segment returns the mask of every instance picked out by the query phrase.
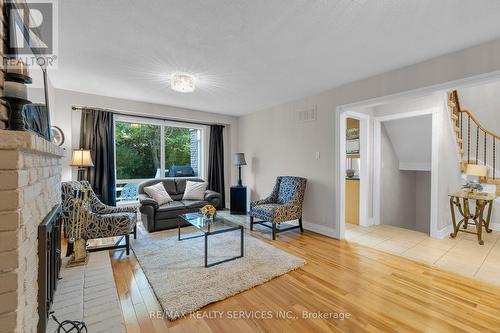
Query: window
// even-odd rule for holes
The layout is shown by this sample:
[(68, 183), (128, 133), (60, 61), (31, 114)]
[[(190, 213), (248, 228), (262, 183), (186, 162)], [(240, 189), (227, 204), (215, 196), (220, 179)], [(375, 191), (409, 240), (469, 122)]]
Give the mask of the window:
[(141, 179), (154, 178), (160, 168), (161, 130), (160, 126), (135, 123), (120, 122), (116, 122), (115, 127), (115, 142), (116, 164), (116, 176), (118, 180), (123, 179)]
[(202, 139), (204, 131), (204, 126), (183, 125), (176, 123), (161, 121), (149, 120), (138, 118), (120, 116), (115, 118), (115, 152), (117, 195), (117, 201), (136, 201), (138, 197), (137, 184), (146, 179), (165, 177), (193, 177), (202, 176)]
[(164, 127), (165, 164), (165, 177), (194, 176), (199, 176), (200, 166), (199, 168), (200, 156), (200, 145), (201, 141), (200, 134), (201, 130), (197, 129), (174, 127)]

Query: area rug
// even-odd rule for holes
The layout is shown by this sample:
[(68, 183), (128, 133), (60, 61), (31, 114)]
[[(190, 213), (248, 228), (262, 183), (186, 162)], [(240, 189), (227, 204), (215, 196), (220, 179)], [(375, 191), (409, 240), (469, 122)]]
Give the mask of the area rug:
[[(244, 257), (208, 268), (204, 268), (204, 237), (178, 241), (176, 232), (166, 231), (152, 234), (150, 238), (131, 241), (132, 248), (152, 288), (164, 311), (164, 316), (170, 320), (174, 320), (199, 309), (208, 304), (219, 301), (253, 287), (264, 283), (275, 277), (282, 275), (305, 264), (304, 260), (289, 254), (275, 247), (246, 234), (244, 245)], [(208, 248), (209, 254), (209, 263), (239, 255), (240, 244), (239, 239), (240, 235), (239, 230), (215, 235), (209, 236)], [(183, 234), (193, 232), (195, 228), (188, 227), (182, 229)]]

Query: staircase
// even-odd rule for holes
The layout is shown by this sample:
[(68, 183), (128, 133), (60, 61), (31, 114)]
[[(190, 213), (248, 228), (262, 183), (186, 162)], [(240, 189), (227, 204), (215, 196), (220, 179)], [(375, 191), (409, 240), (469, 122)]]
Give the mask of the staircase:
[(461, 157), (460, 169), (463, 174), (468, 164), (483, 164), (488, 166), (488, 174), (486, 178), (480, 179), (481, 183), (496, 185), (497, 191), (497, 195), (500, 195), (500, 178), (497, 174), (497, 147), (500, 142), (500, 136), (494, 134), (483, 127), (474, 117), (469, 110), (461, 109), (457, 90), (448, 92), (448, 106), (450, 109), (450, 114), (456, 137), (459, 153)]

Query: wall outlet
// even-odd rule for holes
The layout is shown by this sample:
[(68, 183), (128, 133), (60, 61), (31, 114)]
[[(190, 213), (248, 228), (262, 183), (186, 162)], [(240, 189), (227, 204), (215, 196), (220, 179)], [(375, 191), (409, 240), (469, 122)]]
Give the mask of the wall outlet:
[(320, 152), (318, 151), (316, 152), (315, 153), (315, 159), (318, 160), (320, 159)]

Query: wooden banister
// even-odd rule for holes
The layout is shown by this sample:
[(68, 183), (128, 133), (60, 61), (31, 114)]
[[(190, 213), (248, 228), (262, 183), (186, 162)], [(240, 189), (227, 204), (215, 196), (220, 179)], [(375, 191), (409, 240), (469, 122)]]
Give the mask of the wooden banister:
[(461, 110), (458, 111), (460, 112), (468, 115), (471, 119), (481, 131), (497, 139), (498, 140), (500, 140), (500, 136), (495, 134), (488, 130), (483, 127), (472, 114), (469, 110), (465, 109)]
[[(459, 147), (459, 151), (462, 156), (462, 161), (464, 161), (463, 157), (465, 153), (464, 145), (468, 146), (466, 160), (467, 164), (478, 164), (480, 156), (486, 166), (491, 159), (492, 165), (492, 175), (491, 179), (495, 182), (496, 174), (496, 141), (500, 139), (500, 135), (493, 133), (482, 126), (469, 110), (465, 109), (461, 109), (457, 90), (454, 90), (448, 93), (448, 105), (451, 111), (451, 119), (455, 128), (456, 136)], [(471, 154), (476, 159), (471, 161)], [(463, 164), (461, 163), (462, 172), (464, 171)], [(466, 133), (466, 137), (464, 137), (464, 130)], [(465, 123), (464, 117), (467, 118)], [(476, 135), (471, 135), (473, 133)]]

